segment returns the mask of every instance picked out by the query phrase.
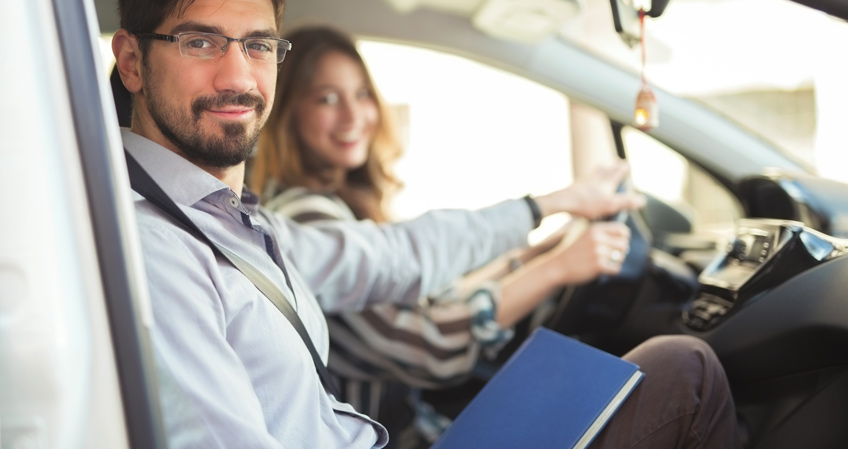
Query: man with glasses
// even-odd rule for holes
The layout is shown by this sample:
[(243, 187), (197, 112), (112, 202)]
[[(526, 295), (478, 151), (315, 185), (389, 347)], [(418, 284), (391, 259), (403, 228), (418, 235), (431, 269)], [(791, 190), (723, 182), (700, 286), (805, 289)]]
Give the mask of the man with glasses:
[[(121, 131), (126, 149), (219, 251), (147, 199), (137, 194), (135, 204), (155, 325), (151, 331), (169, 446), (173, 448), (368, 448), (385, 446), (388, 436), (382, 426), (334, 398), (317, 374), (306, 340), (315, 345), (319, 363), (326, 362), (328, 338), (322, 311), (354, 309), (385, 297), (410, 301), (510, 249), (526, 244), (526, 235), (543, 215), (577, 209), (594, 217), (641, 205), (641, 197), (612, 193), (626, 170), (615, 169), (597, 183), (575, 183), (571, 187), (531, 200), (512, 200), (478, 211), (440, 211), (404, 224), (379, 226), (369, 223), (335, 223), (323, 228), (301, 227), (258, 207), (256, 196), (243, 188), (245, 163), (269, 114), (277, 70), (291, 44), (279, 38), (285, 0), (120, 0), (121, 27), (111, 42), (118, 70), (133, 99), (132, 126)], [(672, 383), (692, 398), (674, 403), (674, 410), (690, 410), (694, 417), (681, 422), (682, 428), (697, 427), (697, 439), (730, 448), (735, 419), (723, 372), (708, 347), (691, 338), (641, 349), (643, 354), (666, 354), (653, 363), (648, 356), (637, 360), (649, 374), (634, 394), (631, 415), (645, 411), (640, 404), (657, 390), (676, 392), (651, 380), (650, 364), (686, 360), (693, 375)], [(308, 334), (303, 341), (296, 328), (224, 254), (234, 254), (281, 290)], [(603, 248), (605, 256), (586, 261), (599, 274), (616, 274), (621, 262), (607, 255), (626, 251), (629, 233), (621, 224), (610, 224), (617, 237), (593, 243), (592, 250)], [(706, 384), (715, 392), (708, 398), (699, 394)]]
[(135, 35), (142, 39), (155, 39), (179, 43), (179, 51), (182, 56), (204, 59), (214, 59), (225, 54), (231, 42), (237, 42), (242, 45), (244, 53), (252, 60), (270, 63), (282, 63), (285, 57), (286, 52), (291, 49), (291, 44), (283, 39), (267, 37), (234, 38), (207, 32), (187, 32), (174, 35), (167, 35), (152, 33), (142, 33)]

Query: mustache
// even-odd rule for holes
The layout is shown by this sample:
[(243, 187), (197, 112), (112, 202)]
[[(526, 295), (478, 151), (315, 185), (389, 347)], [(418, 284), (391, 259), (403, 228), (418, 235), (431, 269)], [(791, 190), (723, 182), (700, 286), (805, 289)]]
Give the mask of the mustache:
[(260, 96), (249, 93), (244, 93), (240, 94), (223, 94), (215, 96), (208, 96), (196, 98), (191, 105), (192, 114), (196, 120), (199, 120), (201, 113), (205, 110), (214, 109), (229, 106), (241, 106), (253, 108), (261, 116), (266, 106), (266, 101)]

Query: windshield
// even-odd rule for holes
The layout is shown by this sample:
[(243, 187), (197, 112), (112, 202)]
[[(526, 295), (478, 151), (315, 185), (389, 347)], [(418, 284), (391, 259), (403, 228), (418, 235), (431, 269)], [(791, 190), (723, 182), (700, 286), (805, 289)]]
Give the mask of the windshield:
[[(647, 18), (645, 25), (646, 67), (644, 73), (651, 86), (704, 104), (814, 167), (823, 176), (846, 181), (843, 171), (834, 168), (842, 166), (844, 136), (840, 131), (847, 118), (844, 105), (848, 96), (848, 62), (835, 50), (848, 40), (848, 23), (801, 5), (783, 0), (672, 0), (660, 18)], [(583, 12), (562, 27), (561, 36), (577, 45), (635, 73), (641, 72), (641, 52), (638, 44), (631, 48), (613, 32), (608, 1), (587, 1)]]

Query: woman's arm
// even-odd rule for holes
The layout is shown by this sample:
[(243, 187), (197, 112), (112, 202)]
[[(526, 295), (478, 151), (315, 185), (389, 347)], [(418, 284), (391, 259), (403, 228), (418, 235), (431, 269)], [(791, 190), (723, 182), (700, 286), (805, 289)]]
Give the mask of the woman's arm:
[(533, 259), (557, 246), (565, 236), (569, 225), (566, 225), (547, 237), (542, 241), (530, 247), (521, 248), (510, 251), (486, 265), (468, 273), (461, 279), (457, 287), (461, 295), (467, 295), (472, 293), (476, 287), (485, 282), (498, 281), (527, 264)]

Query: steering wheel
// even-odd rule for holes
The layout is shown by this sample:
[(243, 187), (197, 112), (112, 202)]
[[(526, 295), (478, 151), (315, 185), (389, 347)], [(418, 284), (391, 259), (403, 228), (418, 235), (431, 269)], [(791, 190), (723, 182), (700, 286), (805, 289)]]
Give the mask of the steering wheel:
[(565, 334), (578, 334), (604, 332), (612, 330), (623, 320), (636, 298), (642, 281), (649, 266), (651, 247), (651, 236), (646, 225), (639, 214), (626, 213), (621, 217), (617, 218), (626, 224), (631, 232), (630, 248), (622, 262), (621, 271), (615, 276), (601, 276), (587, 283), (563, 288), (556, 300), (556, 308), (546, 322), (546, 326)]

